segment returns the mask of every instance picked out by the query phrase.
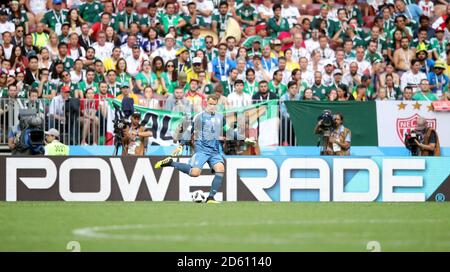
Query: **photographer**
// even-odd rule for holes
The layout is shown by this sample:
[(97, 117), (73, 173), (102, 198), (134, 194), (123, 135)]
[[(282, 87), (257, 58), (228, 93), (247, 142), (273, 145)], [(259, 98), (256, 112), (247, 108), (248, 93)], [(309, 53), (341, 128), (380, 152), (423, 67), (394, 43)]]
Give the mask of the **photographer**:
[(414, 139), (413, 138), (414, 142), (418, 149), (418, 156), (440, 156), (440, 148), (439, 139), (437, 133), (434, 129), (427, 126), (427, 122), (425, 118), (420, 117), (417, 121), (416, 128), (417, 133), (421, 134), (422, 136)]
[(140, 124), (140, 120), (141, 114), (136, 112), (131, 115), (131, 121), (130, 126), (125, 127), (123, 130), (123, 135), (122, 143), (123, 149), (122, 156), (130, 155), (135, 156), (143, 156), (145, 152), (145, 148), (147, 144), (147, 138), (152, 137), (152, 132), (145, 129), (145, 127)]
[(331, 116), (331, 111), (325, 110), (319, 118), (319, 120), (315, 128), (315, 133), (321, 136), (320, 142), (322, 145), (321, 155), (325, 155), (346, 156), (350, 155), (351, 135), (351, 131), (347, 128), (344, 127), (343, 123), (344, 119), (342, 113), (337, 113)]

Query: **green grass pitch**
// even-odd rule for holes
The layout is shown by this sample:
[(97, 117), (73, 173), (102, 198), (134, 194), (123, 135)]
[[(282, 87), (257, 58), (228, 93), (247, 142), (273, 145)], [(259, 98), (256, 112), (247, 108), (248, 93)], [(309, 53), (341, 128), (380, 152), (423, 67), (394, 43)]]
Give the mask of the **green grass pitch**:
[(380, 251), (450, 251), (450, 203), (287, 203), (274, 203), (240, 202), (213, 204), (203, 204), (172, 202), (136, 202), (132, 203), (116, 202), (92, 203), (42, 202), (25, 202), (9, 203), (1, 202), (0, 207), (0, 251), (67, 251), (66, 246), (71, 240), (79, 243), (82, 251), (294, 251), (368, 251), (368, 242), (373, 241), (379, 245)]

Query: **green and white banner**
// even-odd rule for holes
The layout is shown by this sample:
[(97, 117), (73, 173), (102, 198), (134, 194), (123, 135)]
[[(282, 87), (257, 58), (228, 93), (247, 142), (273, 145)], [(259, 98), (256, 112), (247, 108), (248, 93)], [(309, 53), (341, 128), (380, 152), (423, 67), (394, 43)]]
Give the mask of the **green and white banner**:
[[(228, 127), (235, 126), (235, 122), (240, 119), (241, 116), (245, 116), (249, 126), (248, 128), (254, 131), (258, 138), (258, 142), (260, 146), (271, 146), (278, 145), (278, 131), (279, 127), (278, 108), (278, 101), (267, 101), (260, 103), (254, 104), (246, 107), (229, 109), (220, 111), (226, 118)], [(177, 112), (147, 108), (138, 106), (134, 106), (134, 110), (141, 112), (141, 120), (148, 118), (148, 122), (146, 126), (153, 132), (153, 137), (149, 140), (154, 144), (164, 146), (168, 146), (173, 145), (173, 133), (182, 122), (188, 113)], [(114, 115), (110, 110), (108, 125), (108, 130), (111, 134), (114, 127), (112, 127)], [(111, 109), (114, 105), (121, 106), (121, 102), (116, 99), (108, 99)], [(245, 125), (245, 123), (241, 123), (240, 125)]]
[(425, 101), (379, 101), (359, 102), (351, 101), (345, 102), (285, 101), (292, 122), (295, 130), (298, 145), (305, 146), (317, 146), (318, 136), (314, 134), (314, 128), (317, 123), (317, 119), (325, 109), (330, 109), (333, 113), (340, 112), (344, 115), (344, 126), (348, 128), (352, 131), (352, 146), (366, 146), (395, 147), (404, 146), (404, 135), (415, 127), (418, 116), (426, 118), (429, 126), (437, 130), (440, 141), (442, 147), (450, 147), (450, 112), (434, 112), (431, 102)]

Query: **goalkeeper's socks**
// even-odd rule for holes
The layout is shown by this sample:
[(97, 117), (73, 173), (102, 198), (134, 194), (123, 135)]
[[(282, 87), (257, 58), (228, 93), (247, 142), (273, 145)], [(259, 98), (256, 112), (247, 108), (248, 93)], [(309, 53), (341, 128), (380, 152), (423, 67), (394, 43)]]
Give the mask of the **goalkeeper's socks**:
[(212, 182), (211, 189), (208, 197), (210, 197), (214, 198), (215, 195), (221, 186), (224, 174), (225, 173), (220, 172), (216, 172), (214, 178)]
[(189, 175), (192, 168), (189, 164), (183, 163), (172, 161), (171, 166), (172, 166), (176, 169), (184, 173)]

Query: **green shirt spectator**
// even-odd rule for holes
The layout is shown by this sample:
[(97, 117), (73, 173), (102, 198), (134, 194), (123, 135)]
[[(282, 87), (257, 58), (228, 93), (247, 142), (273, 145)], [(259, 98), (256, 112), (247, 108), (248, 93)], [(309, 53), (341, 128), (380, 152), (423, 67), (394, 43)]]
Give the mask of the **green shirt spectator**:
[(438, 100), (437, 96), (431, 92), (427, 91), (428, 92), (418, 91), (413, 95), (412, 99), (416, 101), (434, 101)]
[[(25, 29), (27, 29), (26, 23), (28, 22), (28, 17), (25, 9), (21, 8), (23, 9), (18, 10), (18, 14), (17, 15), (15, 15), (11, 8), (11, 13), (8, 20), (14, 23), (16, 27), (20, 25), (21, 26)], [(28, 32), (27, 30), (26, 32)]]
[(120, 12), (117, 17), (117, 20), (119, 24), (119, 28), (121, 32), (125, 32), (129, 29), (129, 25), (134, 22), (137, 23), (139, 23), (140, 22), (138, 14), (135, 12), (128, 13), (125, 9), (124, 11)]
[(61, 91), (62, 87), (66, 85), (70, 87), (70, 97), (76, 97), (77, 92), (81, 90), (80, 89), (77, 83), (70, 82), (72, 83), (68, 84), (61, 83), (58, 88), (57, 91), (58, 94), (62, 92)]
[(327, 98), (329, 91), (329, 87), (326, 86), (322, 84), (318, 85), (314, 84), (311, 87), (312, 92), (313, 90), (313, 96), (314, 96), (318, 97), (321, 101), (325, 101)]
[(287, 86), (281, 83), (277, 84), (276, 85), (272, 79), (269, 83), (269, 91), (270, 91), (274, 93), (279, 97), (280, 97), (286, 93), (287, 91)]
[[(238, 16), (242, 19), (240, 20), (248, 21), (252, 21), (252, 22), (257, 19), (258, 15), (255, 8), (249, 4), (252, 2), (247, 0), (247, 3), (245, 3), (239, 7), (236, 11), (237, 16)], [(244, 23), (240, 23), (245, 25), (247, 25)]]
[(90, 23), (98, 22), (100, 20), (96, 21), (98, 14), (102, 13), (104, 9), (104, 7), (100, 2), (92, 0), (86, 0), (86, 2), (82, 4), (79, 8), (80, 15), (83, 19), (84, 20)]
[(94, 93), (98, 93), (99, 91), (99, 87), (98, 83), (94, 81), (89, 84), (86, 80), (84, 80), (80, 82), (79, 81), (78, 86), (79, 90), (84, 94), (85, 94), (87, 89), (92, 88), (94, 91)]
[[(47, 25), (51, 30), (56, 32), (58, 35), (61, 34), (61, 28), (63, 23), (67, 23), (68, 14), (68, 10), (65, 9), (61, 9), (61, 5), (61, 0), (54, 0), (54, 7), (55, 8), (59, 10), (52, 9), (46, 12), (44, 16), (41, 21), (43, 23)], [(58, 1), (60, 3), (59, 5), (55, 5)]]
[(181, 34), (181, 29), (176, 27), (178, 26), (180, 22), (185, 22), (183, 18), (180, 15), (176, 14), (162, 14), (159, 20), (161, 23), (163, 28), (164, 34), (164, 35), (168, 33), (170, 27), (174, 27), (177, 29), (177, 33), (180, 34)]

